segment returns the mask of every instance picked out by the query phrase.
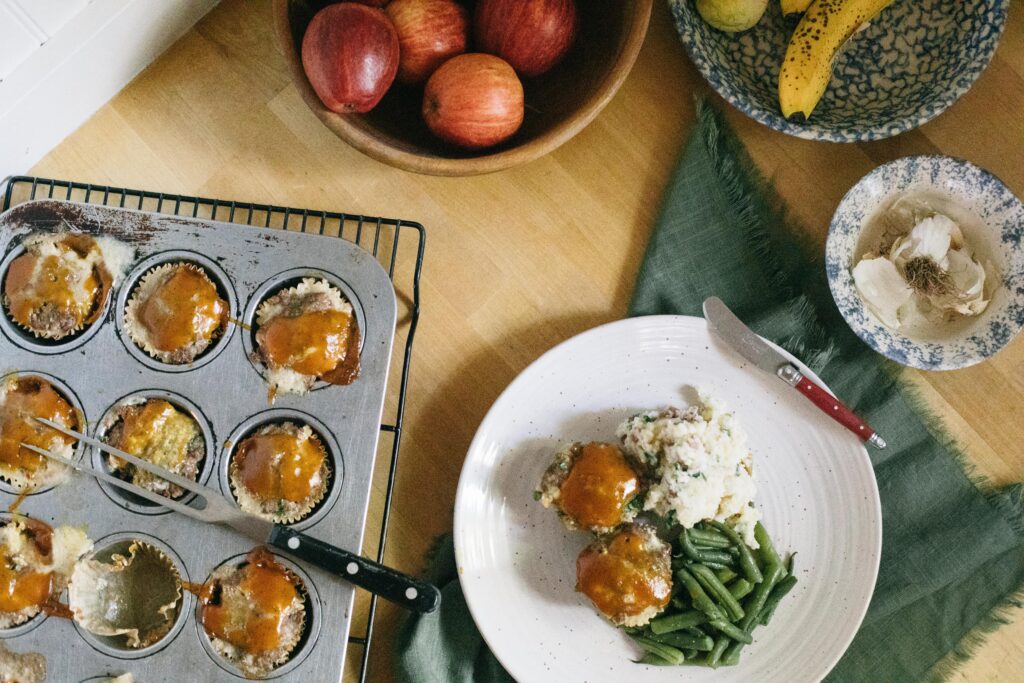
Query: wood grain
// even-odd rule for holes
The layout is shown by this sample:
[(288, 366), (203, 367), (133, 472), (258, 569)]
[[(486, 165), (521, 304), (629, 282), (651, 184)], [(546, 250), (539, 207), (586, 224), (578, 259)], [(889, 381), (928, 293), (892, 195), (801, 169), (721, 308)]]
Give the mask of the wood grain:
[[(453, 498), (463, 457), (479, 421), (507, 382), (544, 351), (573, 334), (624, 315), (635, 274), (667, 180), (693, 120), (694, 97), (709, 90), (683, 52), (664, 2), (655, 3), (649, 34), (630, 78), (595, 122), (553, 154), (521, 167), (476, 178), (439, 178), (409, 174), (378, 163), (347, 146), (317, 120), (291, 84), (285, 61), (275, 48), (268, 4), (227, 0), (32, 170), (38, 174), (166, 191), (412, 218), (428, 226), (422, 325), (417, 339), (387, 561), (402, 569), (415, 572), (435, 536), (451, 528)], [(915, 152), (940, 152), (966, 157), (998, 175), (1021, 197), (1024, 189), (1024, 4), (1011, 3), (1009, 24), (998, 53), (975, 87), (945, 114), (919, 130), (887, 141), (850, 146), (810, 142), (775, 133), (730, 109), (714, 95), (758, 163), (817, 241), (822, 242), (833, 210), (849, 187), (880, 162)], [(1024, 338), (987, 363), (954, 373), (907, 373), (929, 403), (970, 450), (978, 472), (998, 484), (1024, 480)], [(956, 681), (1015, 681), (1024, 662), (1024, 619), (1015, 611), (1016, 622), (999, 630), (956, 675)], [(371, 681), (391, 680), (390, 647), (399, 613), (383, 605), (372, 650)], [(386, 472), (377, 472), (371, 519), (379, 515)]]

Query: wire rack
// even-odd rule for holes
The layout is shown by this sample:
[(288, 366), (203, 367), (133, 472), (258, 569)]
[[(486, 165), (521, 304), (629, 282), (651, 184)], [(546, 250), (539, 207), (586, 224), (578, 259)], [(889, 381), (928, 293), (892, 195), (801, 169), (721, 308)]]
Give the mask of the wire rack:
[[(375, 548), (364, 545), (364, 553), (376, 553), (377, 562), (383, 561), (400, 446), (413, 343), (420, 312), (420, 283), (426, 236), (422, 224), (410, 221), (171, 194), (27, 176), (17, 176), (7, 179), (3, 197), (2, 210), (33, 199), (49, 198), (201, 218), (261, 227), (275, 228), (334, 236), (354, 242), (372, 253), (390, 274), (399, 303), (399, 319), (389, 377), (389, 384), (374, 481), (374, 492), (383, 487), (385, 499), (379, 518), (379, 533)], [(349, 644), (362, 648), (356, 659), (358, 682), (365, 683), (377, 603), (376, 596), (359, 595), (353, 621), (355, 625), (361, 612), (366, 617), (362, 635), (349, 635)], [(386, 468), (379, 468), (382, 453), (388, 453)]]

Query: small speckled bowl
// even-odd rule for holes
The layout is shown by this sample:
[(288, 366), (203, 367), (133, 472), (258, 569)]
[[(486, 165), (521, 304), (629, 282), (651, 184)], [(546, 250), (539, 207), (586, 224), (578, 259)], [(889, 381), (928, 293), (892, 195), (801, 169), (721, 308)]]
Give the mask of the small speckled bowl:
[(778, 73), (797, 19), (783, 18), (778, 0), (770, 0), (767, 11), (755, 27), (739, 34), (726, 34), (708, 25), (697, 12), (694, 0), (670, 0), (675, 22), (690, 57), (714, 89), (739, 111), (774, 129), (803, 138), (840, 142), (849, 142), (884, 139), (916, 128), (936, 117), (967, 92), (991, 60), (1006, 21), (1009, 0), (896, 0), (838, 55), (829, 88), (807, 124), (789, 123), (781, 114), (777, 97)]
[[(862, 179), (847, 193), (833, 216), (826, 245), (826, 269), (831, 291), (839, 309), (854, 332), (878, 352), (903, 365), (930, 370), (948, 370), (966, 367), (981, 362), (1005, 347), (1024, 326), (1024, 204), (996, 177), (969, 162), (944, 156), (913, 156), (899, 159), (878, 167)], [(885, 326), (868, 310), (854, 284), (851, 270), (870, 245), (865, 244), (864, 230), (880, 212), (889, 208), (898, 198), (921, 193), (948, 200), (973, 220), (963, 226), (966, 240), (995, 279), (988, 308), (978, 316), (949, 324), (945, 331), (922, 338), (913, 338)]]

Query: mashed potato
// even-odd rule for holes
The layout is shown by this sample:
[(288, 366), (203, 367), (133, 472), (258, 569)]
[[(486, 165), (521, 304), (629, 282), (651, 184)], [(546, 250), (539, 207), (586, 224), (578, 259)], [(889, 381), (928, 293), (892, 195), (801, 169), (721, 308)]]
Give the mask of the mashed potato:
[(650, 484), (643, 507), (688, 528), (703, 520), (714, 519), (732, 524), (750, 546), (755, 549), (754, 526), (761, 516), (753, 506), (756, 488), (752, 474), (752, 454), (746, 444), (746, 435), (733, 416), (721, 402), (702, 394), (698, 404), (684, 409), (672, 407), (659, 411), (643, 412), (627, 419), (618, 429), (624, 451), (650, 474)]

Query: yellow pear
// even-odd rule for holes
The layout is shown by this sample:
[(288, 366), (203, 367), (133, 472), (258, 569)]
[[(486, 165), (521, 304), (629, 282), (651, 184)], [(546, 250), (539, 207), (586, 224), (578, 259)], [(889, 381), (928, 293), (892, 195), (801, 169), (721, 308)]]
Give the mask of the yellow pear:
[(697, 0), (696, 5), (698, 11), (704, 20), (713, 27), (724, 32), (733, 33), (748, 30), (758, 23), (767, 8), (768, 0)]

